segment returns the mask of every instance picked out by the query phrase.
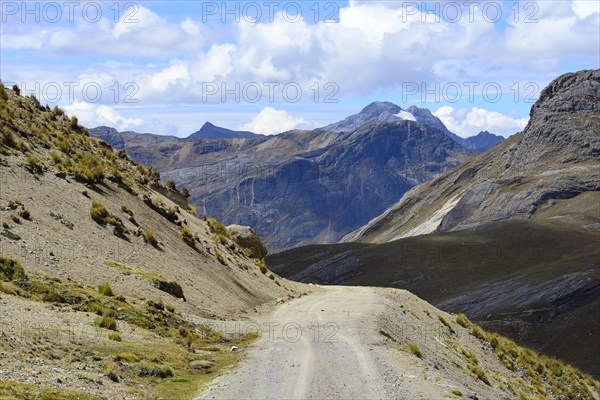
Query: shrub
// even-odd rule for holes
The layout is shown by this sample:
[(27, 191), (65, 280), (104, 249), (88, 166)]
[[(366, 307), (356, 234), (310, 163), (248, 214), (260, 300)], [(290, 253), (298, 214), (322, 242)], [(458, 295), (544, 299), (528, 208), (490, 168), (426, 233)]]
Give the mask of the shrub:
[(158, 241), (155, 237), (152, 229), (148, 229), (145, 234), (144, 238), (146, 242), (150, 244), (154, 247), (157, 247), (158, 243)]
[(78, 130), (79, 126), (78, 122), (78, 118), (76, 116), (72, 116), (70, 120), (70, 125), (71, 129), (76, 130)]
[(56, 105), (53, 109), (53, 114), (56, 116), (60, 116), (64, 115), (64, 111), (60, 108), (57, 106)]
[(122, 211), (127, 214), (133, 217), (133, 211), (129, 210), (127, 206), (123, 205), (122, 204), (121, 209)]
[(264, 262), (262, 261), (260, 261), (258, 265), (259, 265), (259, 270), (260, 268), (261, 273), (266, 274), (267, 272), (267, 268)]
[(18, 224), (20, 224), (20, 219), (17, 215), (13, 214), (12, 213), (10, 217), (12, 221)]
[(225, 259), (223, 255), (220, 251), (216, 250), (215, 253), (215, 255), (217, 259), (221, 264), (226, 265), (226, 263)]
[(198, 216), (196, 207), (190, 204), (187, 204), (187, 210), (193, 215), (197, 217)]
[(188, 229), (184, 227), (181, 231), (181, 236), (185, 243), (194, 248), (195, 242), (194, 234)]
[(9, 99), (8, 98), (8, 94), (7, 94), (5, 86), (0, 82), (0, 99), (5, 100)]
[(104, 282), (106, 283), (103, 283), (99, 286), (98, 291), (101, 295), (108, 296), (114, 296), (113, 290), (109, 284), (110, 283)]
[(439, 315), (438, 316), (438, 320), (449, 329), (451, 333), (455, 333), (455, 332), (450, 324), (443, 316)]
[(114, 217), (110, 216), (110, 217), (105, 218), (104, 221), (105, 224), (113, 226), (115, 234), (119, 235), (123, 234), (124, 230), (124, 228), (122, 222), (118, 219)]
[(167, 189), (174, 191), (176, 191), (176, 183), (172, 180), (168, 180), (165, 185)]
[(19, 206), (23, 206), (23, 203), (18, 199), (14, 199), (16, 200), (10, 200), (8, 203), (8, 207), (13, 210), (17, 209)]
[(462, 392), (458, 390), (453, 390), (451, 393), (456, 396), (462, 397)]
[(228, 242), (228, 238), (223, 234), (219, 233), (217, 237), (220, 243), (225, 246)]
[(122, 339), (119, 333), (115, 332), (110, 332), (108, 336), (109, 340), (120, 342), (122, 341)]
[(0, 279), (6, 281), (10, 281), (23, 280), (26, 276), (23, 268), (19, 262), (13, 259), (0, 256)]
[(486, 340), (486, 336), (484, 332), (476, 325), (473, 324), (471, 328), (471, 333), (477, 338), (481, 340)]
[(161, 365), (145, 364), (141, 366), (139, 373), (140, 376), (148, 376), (162, 378), (172, 377), (174, 375), (172, 370), (169, 366)]
[(123, 352), (121, 353), (120, 353), (114, 357), (115, 361), (119, 362), (120, 361), (133, 362), (137, 362), (139, 358), (135, 355), (129, 352)]
[(115, 319), (111, 317), (106, 316), (102, 316), (95, 319), (95, 324), (99, 327), (115, 331), (117, 330), (117, 324)]
[(17, 84), (13, 84), (12, 89), (19, 97), (20, 95), (20, 89), (18, 85)]
[(471, 365), (469, 368), (477, 377), (480, 380), (488, 385), (490, 385), (489, 379), (487, 377), (483, 371), (480, 367), (475, 365)]
[(51, 158), (53, 162), (57, 165), (61, 165), (62, 163), (62, 157), (55, 151), (54, 150), (51, 154)]
[(26, 154), (26, 162), (31, 172), (36, 173), (41, 173), (43, 170), (43, 162), (36, 157), (30, 154)]
[(175, 310), (174, 306), (170, 305), (166, 305), (166, 307), (165, 307), (168, 312), (174, 313), (175, 311)]
[(15, 137), (13, 133), (5, 129), (2, 133), (2, 142), (5, 146), (18, 150), (22, 147), (23, 143), (23, 142), (19, 140)]
[(88, 311), (91, 312), (92, 312), (100, 316), (104, 315), (106, 311), (104, 307), (100, 304), (96, 302), (93, 301), (88, 304)]
[(112, 362), (108, 362), (104, 367), (104, 374), (110, 379), (114, 382), (119, 383), (120, 379), (117, 373), (117, 368), (115, 363)]
[(465, 328), (469, 328), (470, 323), (466, 316), (465, 315), (461, 313), (462, 314), (458, 314), (456, 318), (456, 322), (461, 326)]
[(104, 225), (105, 223), (105, 218), (109, 218), (109, 213), (107, 209), (100, 203), (96, 201), (92, 201), (92, 206), (90, 209), (90, 215), (93, 220), (99, 224)]
[(217, 234), (221, 234), (227, 236), (227, 230), (224, 224), (221, 222), (213, 218), (209, 218), (208, 217), (207, 222), (212, 231)]
[(422, 358), (422, 354), (417, 344), (413, 343), (411, 343), (408, 347), (409, 352), (413, 354), (419, 358)]
[(24, 219), (27, 220), (31, 220), (31, 216), (29, 211), (25, 209), (18, 214)]

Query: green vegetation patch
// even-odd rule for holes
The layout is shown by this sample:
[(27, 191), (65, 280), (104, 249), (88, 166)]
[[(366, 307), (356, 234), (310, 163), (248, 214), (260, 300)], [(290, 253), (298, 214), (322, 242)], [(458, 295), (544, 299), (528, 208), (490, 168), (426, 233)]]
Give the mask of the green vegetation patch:
[(0, 380), (0, 399), (47, 400), (99, 400), (102, 398), (80, 392), (69, 390), (61, 390), (28, 383), (27, 384), (13, 381), (6, 381)]
[[(481, 341), (489, 343), (498, 358), (506, 368), (511, 371), (525, 373), (527, 379), (518, 381), (514, 388), (521, 398), (530, 398), (531, 393), (542, 398), (548, 398), (550, 392), (556, 398), (577, 399), (594, 399), (591, 389), (599, 393), (600, 389), (600, 382), (570, 365), (551, 357), (540, 354), (533, 350), (518, 345), (513, 341), (498, 334), (486, 332), (461, 314), (457, 318), (457, 323), (471, 330), (472, 335)], [(477, 365), (477, 361), (472, 354), (463, 350), (463, 355), (467, 360), (470, 369), (479, 379), (489, 385), (489, 380), (482, 369)]]
[(158, 289), (167, 293), (175, 297), (185, 299), (181, 286), (174, 280), (153, 272), (148, 271), (132, 266), (114, 261), (103, 259), (102, 262), (107, 266), (127, 275), (137, 276), (143, 279)]

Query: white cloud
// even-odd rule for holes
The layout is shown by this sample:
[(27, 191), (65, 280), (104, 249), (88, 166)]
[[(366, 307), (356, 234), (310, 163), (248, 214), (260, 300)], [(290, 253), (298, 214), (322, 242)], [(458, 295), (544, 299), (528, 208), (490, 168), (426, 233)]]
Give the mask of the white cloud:
[(80, 123), (85, 126), (92, 127), (103, 125), (113, 127), (120, 131), (132, 129), (143, 124), (143, 120), (140, 118), (127, 118), (121, 115), (111, 107), (104, 105), (99, 105), (83, 102), (74, 102), (73, 104), (63, 107), (68, 114), (77, 116)]
[(149, 9), (136, 4), (135, 13), (127, 12), (122, 13), (120, 21), (113, 22), (113, 10), (109, 8), (105, 9), (100, 20), (95, 23), (81, 21), (81, 13), (75, 13), (75, 22), (66, 24), (36, 24), (31, 26), (14, 19), (3, 25), (2, 40), (2, 47), (11, 50), (39, 49), (48, 54), (66, 56), (118, 56), (135, 57), (152, 56), (156, 57), (177, 56), (197, 53), (205, 43), (205, 31), (203, 27), (188, 17), (180, 23), (171, 23)]
[(574, 0), (571, 6), (572, 10), (580, 19), (584, 19), (592, 15), (600, 12), (600, 3), (596, 0)]
[(264, 107), (258, 114), (254, 116), (250, 122), (242, 126), (241, 130), (247, 130), (256, 133), (266, 134), (269, 135), (283, 132), (297, 128), (299, 125), (306, 124), (305, 120), (301, 118), (296, 118), (291, 115), (285, 110), (278, 110), (271, 107)]
[[(202, 82), (225, 82), (230, 88), (233, 83), (297, 82), (301, 86), (305, 100), (312, 99), (315, 81), (320, 85), (320, 101), (327, 94), (323, 87), (329, 81), (338, 85), (337, 99), (352, 95), (364, 96), (378, 93), (383, 97), (402, 89), (404, 83), (478, 82), (482, 85), (492, 81), (502, 84), (504, 93), (516, 82), (534, 82), (542, 86), (558, 73), (576, 56), (581, 65), (596, 63), (600, 39), (597, 0), (576, 0), (556, 2), (536, 2), (538, 23), (522, 23), (528, 13), (520, 2), (520, 23), (513, 23), (511, 9), (504, 8), (509, 19), (507, 27), (494, 25), (485, 20), (480, 6), (474, 8), (475, 20), (469, 21), (467, 12), (457, 23), (435, 22), (432, 17), (423, 22), (420, 13), (407, 14), (402, 2), (380, 1), (353, 1), (339, 10), (339, 22), (311, 24), (301, 21), (289, 24), (280, 14), (272, 23), (254, 23), (242, 22), (225, 27), (200, 23), (186, 16), (174, 22), (141, 5), (136, 16), (137, 24), (115, 23), (106, 18), (99, 23), (36, 27), (32, 29), (12, 23), (3, 26), (2, 49), (36, 49), (35, 54), (48, 59), (58, 56), (76, 70), (66, 81), (86, 81), (87, 77), (100, 76), (105, 94), (115, 82), (136, 82), (140, 88), (136, 98), (145, 105), (151, 104), (202, 103)], [(28, 80), (22, 70), (27, 70), (29, 75), (52, 76), (62, 69), (50, 64), (28, 65), (29, 53), (8, 62), (3, 56), (3, 79)], [(127, 61), (110, 66), (106, 59), (96, 64), (83, 65), (90, 54), (96, 57), (127, 57)], [(276, 99), (281, 100), (281, 90), (275, 90)], [(226, 30), (228, 35), (218, 35), (219, 29)], [(210, 44), (206, 38), (219, 38)], [(263, 100), (269, 97), (264, 90)]]
[(475, 107), (468, 109), (456, 109), (450, 106), (442, 106), (437, 111), (433, 112), (446, 126), (449, 130), (462, 137), (469, 137), (485, 130), (506, 137), (516, 133), (524, 128), (528, 122), (528, 118), (514, 118), (497, 112)]

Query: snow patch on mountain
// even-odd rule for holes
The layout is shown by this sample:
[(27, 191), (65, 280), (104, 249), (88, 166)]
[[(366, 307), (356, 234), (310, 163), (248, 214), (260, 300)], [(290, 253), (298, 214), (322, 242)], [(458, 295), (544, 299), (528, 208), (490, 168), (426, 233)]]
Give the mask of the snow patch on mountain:
[(412, 121), (417, 122), (417, 121), (414, 115), (411, 113), (407, 111), (401, 110), (401, 111), (394, 115), (404, 120), (408, 120)]

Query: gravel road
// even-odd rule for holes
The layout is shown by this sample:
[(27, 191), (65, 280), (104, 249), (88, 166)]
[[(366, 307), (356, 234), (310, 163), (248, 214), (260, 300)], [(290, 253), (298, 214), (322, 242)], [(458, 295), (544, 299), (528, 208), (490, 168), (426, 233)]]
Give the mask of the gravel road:
[(379, 290), (371, 288), (345, 287), (327, 287), (319, 291), (278, 306), (270, 313), (259, 318), (255, 322), (263, 327), (263, 334), (244, 361), (236, 368), (216, 380), (199, 398), (208, 399), (411, 399), (442, 397), (435, 386), (416, 377), (410, 360), (411, 356), (388, 346), (377, 325), (377, 316), (386, 310)]

